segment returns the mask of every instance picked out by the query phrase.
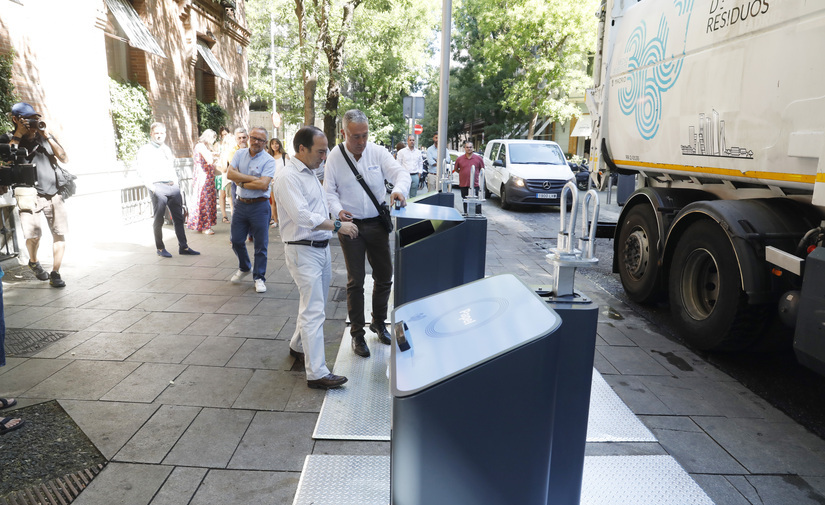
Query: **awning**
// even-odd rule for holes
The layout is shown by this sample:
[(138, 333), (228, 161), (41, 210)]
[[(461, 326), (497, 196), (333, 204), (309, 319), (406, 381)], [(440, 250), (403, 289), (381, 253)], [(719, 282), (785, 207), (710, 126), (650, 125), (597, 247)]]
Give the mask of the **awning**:
[(197, 45), (197, 49), (200, 54), (208, 66), (216, 76), (229, 81), (232, 81), (231, 77), (227, 74), (220, 64), (215, 56), (204, 42), (198, 40)]
[(574, 128), (571, 133), (571, 136), (576, 137), (590, 137), (592, 132), (592, 127), (591, 118), (590, 114), (584, 114), (579, 117)]
[(118, 24), (125, 34), (131, 46), (149, 53), (165, 58), (167, 58), (157, 41), (151, 34), (146, 27), (135, 10), (127, 0), (105, 0), (106, 5), (115, 18)]

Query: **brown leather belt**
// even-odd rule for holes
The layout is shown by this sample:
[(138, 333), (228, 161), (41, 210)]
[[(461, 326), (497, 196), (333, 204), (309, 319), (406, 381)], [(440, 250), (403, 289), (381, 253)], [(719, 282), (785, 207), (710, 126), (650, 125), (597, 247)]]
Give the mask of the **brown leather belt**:
[(242, 203), (247, 204), (255, 203), (260, 202), (269, 201), (269, 197), (261, 197), (248, 199), (246, 198), (237, 197), (237, 200)]
[(288, 241), (284, 242), (287, 244), (300, 245), (304, 245), (313, 247), (318, 248), (325, 248), (328, 246), (329, 240), (314, 241), (308, 240), (299, 240), (297, 241)]

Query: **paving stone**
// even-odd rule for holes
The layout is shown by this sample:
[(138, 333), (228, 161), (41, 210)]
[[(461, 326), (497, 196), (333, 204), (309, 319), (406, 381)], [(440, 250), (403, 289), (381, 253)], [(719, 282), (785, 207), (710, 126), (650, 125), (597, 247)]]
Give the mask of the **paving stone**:
[(639, 377), (627, 375), (606, 375), (605, 373), (604, 378), (617, 394), (628, 406), (636, 415), (673, 415), (673, 412), (654, 394), (644, 384)]
[(182, 373), (187, 365), (144, 363), (100, 399), (106, 401), (117, 401), (151, 403)]
[(172, 467), (165, 466), (132, 464), (110, 463), (103, 470), (78, 497), (73, 501), (73, 505), (110, 505), (115, 504), (142, 505), (148, 505), (157, 491), (172, 471)]
[(196, 335), (185, 335), (181, 334), (173, 335), (162, 334), (155, 337), (132, 354), (128, 359), (134, 361), (158, 363), (179, 363), (189, 355), (196, 347), (202, 343), (205, 337)]
[(61, 400), (60, 404), (106, 458), (110, 460), (158, 408), (158, 405), (139, 404), (119, 402), (106, 402)]
[(717, 474), (744, 474), (748, 471), (743, 467), (706, 433), (702, 432), (667, 429), (650, 428), (664, 449), (675, 458), (684, 469), (690, 473)]
[(312, 453), (314, 455), (370, 455), (389, 456), (391, 453), (391, 444), (387, 441), (359, 441), (349, 440), (345, 441), (337, 440), (316, 440)]
[(134, 435), (115, 456), (115, 460), (123, 462), (160, 463), (167, 455), (200, 412), (202, 408), (171, 405), (162, 405), (154, 414)]
[(233, 403), (232, 408), (259, 410), (284, 411), (293, 389), (299, 381), (295, 374), (287, 371), (255, 370), (253, 376), (244, 388), (237, 400)]
[(208, 470), (203, 468), (176, 467), (160, 489), (152, 501), (150, 505), (173, 505), (188, 504), (200, 485)]
[(200, 316), (192, 313), (153, 312), (133, 325), (123, 331), (131, 333), (158, 333), (163, 332), (169, 334), (175, 334), (179, 333), (187, 327)]
[(167, 388), (157, 400), (162, 403), (167, 404), (184, 405), (210, 407), (228, 407), (232, 405), (248, 382), (254, 371), (244, 369), (209, 367), (191, 365), (180, 375), (173, 386)]
[(225, 281), (202, 279), (187, 279), (182, 280), (166, 290), (166, 292), (175, 293), (183, 293), (187, 295), (210, 295), (221, 292), (225, 287), (227, 283)]
[(183, 364), (201, 365), (210, 366), (224, 366), (244, 342), (244, 339), (235, 338), (213, 337), (207, 337), (204, 341), (183, 360)]
[(775, 423), (760, 419), (731, 419), (719, 417), (693, 417), (694, 421), (740, 463), (752, 473), (759, 474), (792, 474), (810, 476), (825, 476), (825, 442), (795, 423)]
[(313, 447), (312, 432), (318, 416), (316, 414), (285, 412), (257, 412), (227, 467), (233, 469), (253, 469), (301, 472), (306, 455), (311, 453)]
[(585, 447), (585, 456), (628, 456), (651, 455), (666, 455), (667, 451), (658, 443), (652, 442), (630, 442), (612, 443), (595, 442), (591, 443), (587, 443)]
[(237, 316), (229, 314), (203, 314), (180, 333), (185, 334), (212, 336), (216, 336), (222, 332)]
[(175, 288), (183, 281), (180, 279), (170, 279), (156, 278), (134, 290), (142, 291), (140, 292), (159, 293), (179, 294), (183, 295), (188, 293), (187, 291)]
[(604, 340), (606, 344), (613, 346), (636, 346), (623, 332), (622, 329), (618, 328), (612, 323), (598, 323), (597, 328), (597, 334)]
[[(73, 362), (69, 360), (43, 359), (21, 359), (21, 362), (16, 366), (4, 372), (2, 383), (2, 394), (13, 397), (22, 395), (25, 392), (30, 390), (62, 369)], [(7, 358), (8, 363), (12, 358)]]
[(89, 339), (97, 335), (100, 332), (94, 331), (82, 331), (69, 334), (66, 336), (55, 342), (50, 343), (39, 352), (32, 357), (36, 358), (55, 358), (60, 356)]
[(261, 338), (274, 339), (278, 334), (281, 328), (286, 323), (287, 317), (260, 316), (250, 315), (236, 318), (218, 335), (224, 337)]
[(715, 382), (736, 382), (733, 378), (706, 362), (690, 351), (685, 349), (681, 350), (666, 351), (662, 351), (656, 348), (647, 348), (649, 355), (667, 369), (676, 377), (701, 378), (706, 378), (711, 379)]
[[(224, 296), (225, 303), (215, 310), (216, 313), (221, 314), (230, 314), (249, 315), (262, 300), (251, 297), (233, 296), (226, 300)], [(271, 291), (268, 285), (267, 294)]]
[(635, 347), (628, 347), (600, 346), (599, 351), (621, 374), (630, 375), (670, 375), (669, 371), (661, 365), (643, 350)]
[(285, 410), (293, 412), (311, 412), (315, 413), (320, 412), (325, 396), (325, 392), (321, 390), (311, 389), (306, 385), (306, 377), (305, 372), (293, 372), (297, 378), (295, 385), (291, 393)]
[(300, 473), (294, 472), (274, 472), (231, 470), (210, 470), (189, 505), (219, 505), (232, 504), (255, 505), (290, 504), (297, 490)]
[(135, 351), (155, 337), (155, 334), (146, 334), (132, 333), (128, 334), (120, 333), (100, 333), (95, 336), (78, 345), (61, 357), (68, 359), (101, 360), (110, 360), (121, 361), (132, 355)]
[(87, 400), (98, 400), (137, 368), (138, 363), (102, 361), (75, 360), (35, 386), (25, 392), (26, 396), (44, 398)]
[(149, 314), (141, 310), (117, 310), (106, 317), (88, 327), (85, 331), (91, 331), (120, 332), (139, 321)]
[[(47, 317), (63, 310), (62, 308), (45, 306), (44, 307), (35, 306), (28, 307), (13, 314), (5, 316), (5, 323), (7, 328), (25, 328)], [(4, 302), (7, 295), (4, 291)]]
[(164, 464), (216, 468), (225, 468), (230, 460), (254, 415), (253, 411), (231, 409), (217, 409), (205, 408), (198, 415), (163, 461)]
[(656, 429), (662, 430), (686, 432), (703, 433), (703, 431), (689, 416), (638, 416), (641, 421), (651, 430)]
[(594, 354), (594, 368), (600, 373), (604, 375), (618, 375), (619, 373), (616, 369), (601, 353), (597, 351)]
[(289, 354), (289, 342), (281, 340), (267, 340), (254, 338), (250, 338), (245, 340), (243, 344), (226, 365), (228, 367), (277, 370), (289, 370), (292, 365), (293, 359)]
[[(15, 286), (16, 289), (4, 289), (3, 298), (5, 303), (13, 306), (17, 305), (29, 308), (43, 307), (44, 308), (49, 307), (53, 301), (65, 295), (58, 290), (50, 288), (48, 282), (43, 283), (31, 281), (32, 282)], [(55, 311), (61, 309), (58, 307), (54, 307)]]
[(296, 300), (276, 299), (263, 299), (250, 314), (254, 316), (266, 316), (270, 317), (274, 316), (289, 317), (295, 316), (298, 312), (298, 303)]
[(751, 505), (751, 502), (746, 499), (731, 483), (726, 476), (720, 475), (709, 475), (693, 474), (691, 476), (716, 505)]
[(207, 313), (213, 313), (225, 303), (225, 297), (217, 295), (208, 295), (188, 294), (164, 310), (172, 312), (192, 312), (200, 314)]
[[(49, 303), (49, 307), (75, 308), (97, 299), (106, 294), (106, 290), (98, 288), (87, 289), (85, 288), (79, 289), (72, 283), (71, 291), (61, 290), (62, 296), (54, 300)], [(94, 307), (83, 307), (86, 308), (96, 308)]]
[(149, 311), (163, 311), (185, 295), (181, 294), (161, 293), (149, 293), (146, 299), (135, 306), (134, 308)]
[(99, 309), (67, 308), (27, 325), (28, 328), (52, 330), (61, 330), (80, 331), (85, 329), (113, 313), (114, 311)]
[(127, 311), (144, 301), (151, 296), (147, 293), (133, 292), (120, 292), (111, 296), (99, 296), (83, 304), (83, 308), (104, 309), (123, 311)]

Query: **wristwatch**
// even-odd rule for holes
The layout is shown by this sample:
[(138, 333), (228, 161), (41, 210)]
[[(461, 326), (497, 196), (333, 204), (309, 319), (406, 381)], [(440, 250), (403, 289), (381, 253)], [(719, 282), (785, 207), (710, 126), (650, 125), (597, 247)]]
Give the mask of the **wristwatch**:
[(333, 232), (336, 233), (338, 232), (342, 225), (340, 219), (336, 219), (334, 222), (334, 227)]

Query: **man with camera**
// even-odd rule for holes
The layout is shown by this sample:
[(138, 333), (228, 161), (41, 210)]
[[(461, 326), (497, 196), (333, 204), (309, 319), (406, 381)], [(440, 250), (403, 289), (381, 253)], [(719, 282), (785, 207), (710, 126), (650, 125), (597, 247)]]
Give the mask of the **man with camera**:
[[(327, 159), (324, 185), (331, 213), (343, 222), (354, 222), (360, 231), (354, 239), (339, 231), (338, 236), (346, 264), (348, 277), (347, 290), (347, 304), (351, 327), (352, 347), (355, 354), (369, 358), (370, 352), (365, 340), (364, 280), (365, 276), (365, 258), (371, 264), (374, 283), (372, 302), (372, 322), (368, 328), (377, 335), (380, 342), (389, 346), (391, 340), (385, 324), (392, 281), (392, 260), (389, 245), (389, 235), (378, 209), (380, 200), (384, 207), (385, 179), (395, 184), (390, 199), (391, 204), (405, 205), (411, 182), (410, 176), (386, 149), (368, 141), (369, 127), (367, 118), (362, 111), (354, 109), (344, 113), (342, 125), (345, 142), (331, 150)], [(360, 181), (364, 182), (370, 193), (362, 185)]]
[[(28, 151), (28, 161), (36, 165), (37, 179), (35, 186), (37, 195), (32, 205), (21, 205), (18, 198), (19, 214), (29, 256), (28, 266), (40, 281), (49, 280), (52, 287), (64, 287), (65, 283), (62, 279), (59, 272), (65, 248), (65, 235), (68, 231), (67, 215), (63, 199), (58, 192), (56, 170), (58, 160), (64, 163), (68, 161), (65, 151), (53, 135), (49, 133), (40, 113), (27, 103), (21, 102), (12, 107), (11, 116), (15, 129), (13, 133), (0, 136), (0, 143), (15, 145)], [(46, 272), (37, 258), (41, 234), (41, 215), (45, 216), (53, 239), (53, 265), (51, 273)]]

